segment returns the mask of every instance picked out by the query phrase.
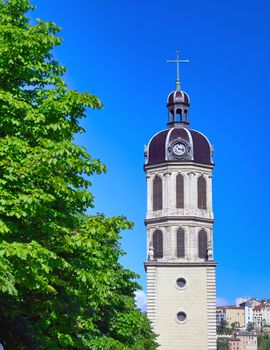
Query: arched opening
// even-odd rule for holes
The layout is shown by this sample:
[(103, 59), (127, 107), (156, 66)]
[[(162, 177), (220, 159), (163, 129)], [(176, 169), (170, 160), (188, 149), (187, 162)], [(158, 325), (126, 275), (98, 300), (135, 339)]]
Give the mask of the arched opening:
[(205, 230), (200, 230), (198, 236), (198, 254), (199, 258), (201, 258), (207, 260), (207, 248), (208, 244), (207, 239), (207, 232), (206, 234)]
[(162, 258), (163, 256), (163, 235), (161, 231), (160, 230), (156, 230), (153, 234), (153, 244), (154, 254), (154, 258)]
[(177, 231), (177, 257), (181, 258), (184, 257), (185, 257), (185, 233), (183, 229), (181, 228), (180, 227)]
[(184, 113), (184, 122), (188, 123), (188, 110), (185, 110)]
[(176, 177), (176, 208), (184, 208), (184, 179), (183, 175), (179, 174)]
[(207, 202), (206, 185), (206, 179), (202, 176), (201, 175), (198, 179), (197, 187), (198, 195), (198, 208), (201, 209), (207, 209)]
[(159, 176), (155, 176), (153, 183), (153, 210), (161, 210), (162, 208), (162, 180)]
[(182, 122), (183, 114), (182, 110), (181, 108), (177, 108), (175, 111), (175, 121), (178, 122)]

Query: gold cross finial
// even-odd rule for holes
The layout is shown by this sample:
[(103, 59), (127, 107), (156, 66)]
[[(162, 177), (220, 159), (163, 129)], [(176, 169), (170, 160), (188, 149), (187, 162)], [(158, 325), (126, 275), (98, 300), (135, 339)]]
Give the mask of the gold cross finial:
[(181, 60), (180, 58), (180, 54), (179, 50), (176, 50), (176, 60), (167, 60), (167, 63), (176, 63), (177, 68), (176, 83), (176, 90), (181, 90), (180, 73), (180, 63), (189, 63), (189, 60)]

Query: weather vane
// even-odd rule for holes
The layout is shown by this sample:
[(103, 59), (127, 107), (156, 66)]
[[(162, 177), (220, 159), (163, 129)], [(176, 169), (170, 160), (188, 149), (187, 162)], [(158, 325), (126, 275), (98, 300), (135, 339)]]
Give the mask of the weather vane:
[(180, 54), (179, 50), (176, 50), (176, 60), (167, 60), (167, 63), (176, 63), (177, 68), (176, 83), (176, 90), (181, 90), (180, 73), (180, 63), (189, 63), (189, 60), (181, 60), (180, 58)]

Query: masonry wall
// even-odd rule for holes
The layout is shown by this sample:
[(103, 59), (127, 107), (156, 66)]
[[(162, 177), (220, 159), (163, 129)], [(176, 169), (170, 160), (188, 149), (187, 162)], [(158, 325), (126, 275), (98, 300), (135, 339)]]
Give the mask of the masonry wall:
[[(171, 164), (149, 167), (146, 172), (147, 184), (147, 213), (145, 222), (147, 230), (147, 260), (145, 264), (147, 273), (147, 314), (152, 324), (153, 330), (158, 334), (159, 350), (216, 350), (216, 292), (215, 270), (216, 264), (213, 259), (213, 225), (214, 219), (212, 207), (212, 167), (189, 163), (188, 164)], [(163, 205), (161, 210), (153, 210), (153, 181), (157, 174), (162, 180)], [(206, 181), (207, 199), (207, 209), (198, 209), (198, 202), (197, 183), (200, 176), (204, 177)], [(184, 208), (176, 208), (176, 178), (179, 173), (184, 177)], [(153, 259), (153, 235), (156, 230), (161, 230), (163, 239), (163, 256)], [(198, 237), (200, 230), (204, 230), (207, 236), (208, 250), (208, 258), (200, 258), (198, 252)], [(177, 258), (177, 231), (181, 227), (185, 233), (185, 255)], [(176, 282), (177, 278), (184, 278), (187, 283), (183, 289), (177, 287)], [(179, 322), (176, 314), (181, 311), (187, 315), (185, 322)]]
[[(215, 298), (215, 267), (190, 267), (176, 266), (172, 267), (160, 266), (147, 267), (148, 285), (148, 316), (156, 333), (159, 334), (158, 340), (161, 350), (216, 350)], [(187, 282), (186, 287), (182, 290), (178, 289), (175, 281), (180, 277), (185, 278)], [(187, 316), (186, 322), (180, 324), (177, 319), (177, 312), (184, 311)]]

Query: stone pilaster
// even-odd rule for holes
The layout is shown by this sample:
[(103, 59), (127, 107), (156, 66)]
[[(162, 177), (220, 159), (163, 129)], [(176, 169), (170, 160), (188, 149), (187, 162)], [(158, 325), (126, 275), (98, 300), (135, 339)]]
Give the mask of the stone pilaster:
[(155, 332), (156, 328), (156, 267), (152, 266), (148, 266), (146, 271), (147, 273), (147, 315), (151, 323), (152, 327)]
[(216, 350), (217, 348), (216, 331), (216, 284), (215, 271), (215, 267), (207, 267), (207, 316), (208, 338), (208, 350)]

